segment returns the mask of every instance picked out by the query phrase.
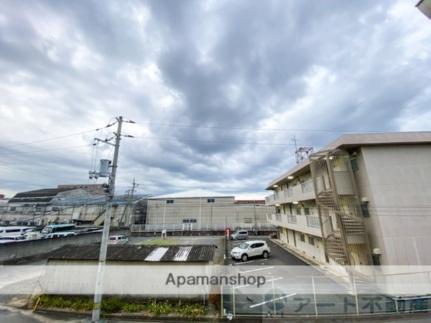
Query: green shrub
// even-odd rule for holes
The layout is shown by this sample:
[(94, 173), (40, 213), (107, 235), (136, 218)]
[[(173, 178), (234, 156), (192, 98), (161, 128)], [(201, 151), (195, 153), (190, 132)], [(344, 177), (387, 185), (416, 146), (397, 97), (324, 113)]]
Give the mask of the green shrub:
[(182, 316), (186, 317), (190, 317), (194, 318), (203, 316), (206, 314), (206, 310), (204, 306), (200, 304), (183, 304), (176, 307), (176, 312)]
[(125, 303), (127, 304), (123, 304), (122, 311), (122, 312), (131, 313), (143, 312), (145, 309), (147, 307), (143, 304), (129, 303)]
[(101, 309), (103, 313), (116, 313), (121, 312), (121, 310), (124, 304), (123, 300), (122, 300), (118, 297), (106, 297), (108, 298), (103, 298), (101, 306)]
[[(137, 300), (120, 298), (118, 297), (105, 297), (102, 301), (101, 309), (103, 314), (118, 313), (122, 312), (127, 313), (135, 313), (147, 311), (151, 314), (156, 316), (172, 314), (176, 314), (182, 317), (191, 318), (201, 317), (206, 315), (206, 307), (200, 304), (187, 303), (183, 304), (180, 300), (177, 304), (173, 304), (167, 301), (162, 301), (152, 300), (144, 304)], [(69, 296), (47, 295), (40, 295), (39, 307), (44, 308), (71, 309), (78, 311), (91, 311), (93, 307), (93, 298), (86, 296)], [(32, 302), (36, 302), (38, 298), (34, 298)]]
[(172, 313), (174, 309), (172, 305), (166, 301), (160, 302), (155, 301), (157, 300), (151, 300), (147, 305), (147, 310), (151, 313), (157, 316), (162, 315), (164, 315)]

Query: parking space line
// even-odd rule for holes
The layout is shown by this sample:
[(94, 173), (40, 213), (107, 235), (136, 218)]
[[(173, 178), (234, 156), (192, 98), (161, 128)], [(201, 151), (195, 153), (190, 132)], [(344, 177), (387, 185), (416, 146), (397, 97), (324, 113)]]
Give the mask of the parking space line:
[(255, 260), (252, 260), (244, 262), (235, 263), (232, 265), (242, 265), (250, 263), (255, 262)]
[(248, 273), (257, 271), (271, 269), (275, 267), (273, 266), (269, 267), (267, 267), (254, 269), (245, 271), (241, 271), (241, 273)]
[(280, 297), (267, 301), (251, 305), (248, 307), (251, 308), (257, 307), (271, 302), (272, 302), (286, 298), (296, 295), (296, 293), (294, 293)]
[(266, 282), (271, 282), (284, 279), (283, 277), (278, 277), (276, 278), (267, 280)]

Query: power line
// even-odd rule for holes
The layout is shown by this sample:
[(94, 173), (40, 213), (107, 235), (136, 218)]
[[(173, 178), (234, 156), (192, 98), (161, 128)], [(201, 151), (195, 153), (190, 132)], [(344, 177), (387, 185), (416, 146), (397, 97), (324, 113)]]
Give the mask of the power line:
[[(208, 140), (202, 139), (186, 138), (182, 138), (180, 139), (176, 137), (162, 137), (156, 136), (158, 137), (152, 136), (154, 137), (146, 136), (142, 137), (138, 136), (135, 136), (136, 139), (150, 140), (161, 141), (178, 141), (176, 142), (185, 141), (198, 142), (202, 142), (210, 144), (219, 144), (234, 143), (234, 141), (232, 140)], [(294, 146), (294, 144), (292, 143), (280, 143), (266, 142), (244, 141), (238, 141), (238, 144), (262, 145), (271, 146)]]
[(116, 123), (109, 123), (105, 126), (100, 128), (96, 128), (68, 134), (54, 137), (51, 137), (34, 141), (28, 142), (16, 142), (7, 144), (3, 144), (3, 146), (7, 146), (9, 145), (13, 146), (30, 145), (44, 142), (53, 141), (61, 139), (70, 137), (84, 134), (99, 131), (110, 127), (114, 125)]
[(197, 124), (185, 124), (170, 122), (162, 122), (144, 121), (139, 124), (147, 123), (145, 124), (159, 125), (180, 128), (206, 129), (214, 129), (229, 130), (240, 131), (263, 132), (297, 132), (314, 132), (337, 133), (361, 133), (365, 132), (370, 133), (383, 133), (386, 131), (378, 130), (362, 130), (358, 131), (344, 130), (318, 129), (306, 128), (247, 128), (235, 127), (213, 126), (204, 126)]
[(41, 148), (30, 150), (16, 150), (10, 151), (12, 150), (4, 151), (3, 150), (2, 154), (19, 154), (34, 153), (47, 151), (60, 150), (64, 150), (77, 148), (84, 147), (89, 147), (92, 145), (90, 144), (80, 144), (82, 145), (69, 146), (57, 147), (45, 148)]

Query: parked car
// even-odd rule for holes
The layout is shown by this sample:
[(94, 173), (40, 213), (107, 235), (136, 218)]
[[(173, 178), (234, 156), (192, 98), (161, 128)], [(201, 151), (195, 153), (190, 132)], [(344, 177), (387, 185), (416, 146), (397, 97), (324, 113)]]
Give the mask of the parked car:
[(113, 235), (109, 237), (108, 245), (109, 244), (113, 245), (118, 244), (126, 244), (128, 241), (128, 237), (125, 235)]
[(0, 237), (9, 237), (7, 236), (15, 237), (21, 235), (23, 235), (27, 232), (31, 231), (35, 229), (34, 227), (26, 226), (0, 226)]
[(37, 240), (42, 239), (46, 236), (40, 232), (36, 231), (29, 231), (24, 234), (25, 240)]
[(244, 242), (239, 245), (231, 250), (231, 255), (232, 259), (246, 261), (250, 258), (255, 257), (259, 257), (268, 258), (270, 255), (270, 249), (266, 242), (262, 240), (253, 240), (251, 241)]
[(44, 238), (47, 239), (56, 238), (60, 238), (72, 236), (76, 236), (78, 234), (75, 232), (57, 232), (53, 233), (50, 233), (46, 235), (44, 235)]
[(10, 243), (15, 242), (24, 241), (25, 239), (25, 237), (21, 235), (17, 235), (13, 236), (6, 236), (0, 237), (0, 244)]
[(231, 240), (244, 240), (248, 239), (248, 231), (246, 230), (238, 230), (234, 232), (233, 232), (231, 236)]

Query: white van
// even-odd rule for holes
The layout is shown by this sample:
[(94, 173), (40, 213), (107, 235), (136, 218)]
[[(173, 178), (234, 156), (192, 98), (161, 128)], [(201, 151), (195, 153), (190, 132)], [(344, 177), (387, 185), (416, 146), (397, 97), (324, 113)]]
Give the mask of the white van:
[(18, 236), (23, 235), (27, 232), (31, 231), (35, 229), (34, 227), (24, 226), (0, 226), (0, 237), (14, 237)]
[(44, 236), (41, 232), (35, 231), (29, 231), (24, 234), (25, 240), (38, 240), (44, 238)]
[(60, 232), (50, 233), (44, 236), (45, 239), (60, 238), (73, 236), (77, 236), (77, 233), (75, 232), (70, 231), (68, 232)]
[(115, 244), (126, 244), (128, 241), (128, 237), (125, 235), (113, 235), (109, 237), (109, 240), (108, 244), (114, 245)]
[(25, 241), (25, 237), (21, 235), (17, 235), (15, 236), (8, 236), (0, 237), (0, 244), (10, 243), (15, 242)]

